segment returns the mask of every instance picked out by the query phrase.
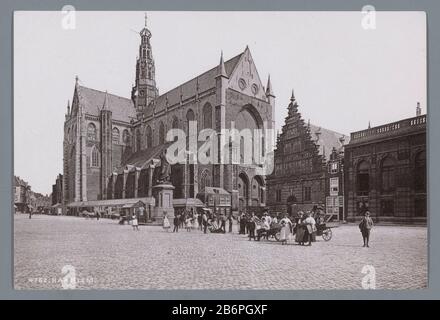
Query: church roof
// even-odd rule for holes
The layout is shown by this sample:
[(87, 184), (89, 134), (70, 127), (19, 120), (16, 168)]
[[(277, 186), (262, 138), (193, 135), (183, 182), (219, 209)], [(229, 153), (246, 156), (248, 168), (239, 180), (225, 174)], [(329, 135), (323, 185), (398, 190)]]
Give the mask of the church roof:
[[(159, 96), (155, 101), (155, 113), (159, 112), (165, 109), (168, 101), (168, 106), (172, 106), (180, 102), (181, 95), (183, 100), (187, 99), (195, 95), (198, 85), (198, 92), (203, 92), (211, 88), (215, 87), (216, 83), (215, 79), (218, 74), (218, 63), (216, 66), (192, 79)], [(224, 62), (225, 70), (228, 77), (232, 74), (238, 62), (244, 53), (244, 51), (238, 55)], [(147, 108), (146, 112), (147, 112), (146, 116), (150, 116), (152, 112), (152, 108)]]
[[(107, 93), (107, 101), (106, 101), (108, 109), (112, 112), (112, 118), (119, 121), (130, 122), (131, 118), (135, 119), (136, 115), (135, 108), (132, 101), (130, 99)], [(88, 115), (98, 116), (100, 111), (103, 107), (104, 103), (106, 99), (106, 92), (101, 91), (82, 86), (78, 86), (79, 101)]]
[(163, 151), (172, 143), (170, 142), (166, 142), (168, 143), (161, 144), (153, 147), (140, 150), (134, 153), (126, 160), (121, 164), (122, 167), (129, 166), (137, 167), (139, 168), (143, 168), (146, 164), (150, 163), (153, 158), (158, 159)]
[[(339, 139), (344, 136), (345, 140), (344, 145), (348, 143), (350, 139), (349, 135), (344, 135), (340, 133), (327, 129), (311, 124), (310, 125), (310, 132), (312, 140), (316, 141), (315, 143), (319, 146), (319, 154), (324, 155), (323, 150), (324, 145), (326, 161), (327, 159), (328, 161), (333, 148), (337, 150), (341, 149), (342, 145)], [(318, 132), (319, 140), (316, 142), (317, 135)]]

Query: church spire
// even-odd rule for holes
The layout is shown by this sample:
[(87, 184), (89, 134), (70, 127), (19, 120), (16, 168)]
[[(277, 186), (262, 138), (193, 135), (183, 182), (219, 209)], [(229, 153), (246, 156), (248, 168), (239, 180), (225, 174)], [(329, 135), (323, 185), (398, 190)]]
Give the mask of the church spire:
[(227, 74), (225, 68), (223, 57), (223, 51), (221, 51), (221, 53), (220, 62), (218, 66), (218, 70), (217, 77), (223, 77), (227, 78)]
[(291, 97), (290, 100), (291, 102), (295, 101), (294, 90), (292, 89)]
[(141, 115), (156, 98), (159, 95), (155, 80), (155, 64), (152, 52), (151, 41), (152, 35), (150, 31), (147, 27), (147, 15), (145, 12), (144, 21), (144, 26), (139, 33), (141, 39), (138, 54), (136, 61), (136, 67), (135, 84), (132, 88), (132, 92), (131, 96), (137, 111), (138, 118), (141, 118)]
[(271, 97), (275, 97), (273, 91), (271, 82), (270, 78), (270, 74), (269, 73), (268, 78), (266, 90), (266, 96), (268, 97), (273, 96)]
[(70, 100), (68, 100), (67, 105), (67, 115), (70, 115)]
[(102, 110), (109, 110), (108, 101), (108, 93), (106, 89), (103, 105), (102, 108)]

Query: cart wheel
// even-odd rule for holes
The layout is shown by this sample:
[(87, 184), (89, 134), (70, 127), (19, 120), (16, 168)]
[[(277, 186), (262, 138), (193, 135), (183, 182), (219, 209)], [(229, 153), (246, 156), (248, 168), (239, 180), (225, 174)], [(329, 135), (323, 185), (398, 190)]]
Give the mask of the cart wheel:
[(274, 237), (276, 241), (280, 241), (281, 233), (280, 231), (276, 233), (275, 232)]
[(322, 238), (326, 241), (327, 241), (331, 240), (332, 236), (332, 232), (331, 229), (328, 229), (324, 230), (322, 234)]

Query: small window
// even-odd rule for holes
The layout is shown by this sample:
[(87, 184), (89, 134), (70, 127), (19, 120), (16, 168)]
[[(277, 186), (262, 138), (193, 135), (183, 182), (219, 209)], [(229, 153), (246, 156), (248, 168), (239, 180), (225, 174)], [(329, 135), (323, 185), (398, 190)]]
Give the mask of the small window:
[(92, 147), (91, 154), (91, 166), (94, 167), (99, 167), (99, 153), (96, 147)]
[(117, 144), (119, 143), (120, 133), (118, 128), (114, 127), (112, 131), (112, 139), (113, 143)]
[(281, 202), (281, 196), (282, 194), (281, 189), (278, 189), (276, 193), (276, 200), (277, 202)]
[(95, 141), (97, 137), (96, 134), (96, 127), (93, 123), (89, 123), (87, 129), (87, 134), (88, 140)]

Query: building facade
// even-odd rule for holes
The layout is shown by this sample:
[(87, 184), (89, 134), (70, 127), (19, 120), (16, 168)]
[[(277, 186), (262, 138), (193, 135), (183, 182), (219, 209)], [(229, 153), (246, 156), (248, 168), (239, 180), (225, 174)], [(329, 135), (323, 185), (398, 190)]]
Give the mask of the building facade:
[[(273, 173), (267, 177), (268, 199), (267, 204), (271, 211), (295, 215), (300, 211), (307, 211), (318, 205), (325, 207), (326, 201), (329, 196), (339, 196), (343, 189), (339, 186), (337, 190), (330, 190), (330, 181), (338, 180), (338, 185), (342, 180), (342, 168), (341, 163), (344, 138), (342, 134), (306, 123), (298, 110), (298, 104), (293, 93), (288, 108), (288, 113), (281, 133), (278, 137), (274, 158), (275, 164)], [(339, 219), (339, 215), (336, 215), (335, 219)]]
[[(196, 139), (204, 129), (213, 129), (219, 137), (224, 129), (272, 129), (275, 98), (269, 78), (264, 88), (248, 47), (240, 54), (226, 61), (221, 57), (219, 63), (209, 70), (165, 93), (159, 94), (155, 78), (156, 74), (151, 41), (152, 34), (145, 26), (140, 33), (139, 55), (136, 62), (135, 83), (131, 90), (131, 100), (81, 86), (77, 77), (71, 108), (68, 102), (64, 131), (64, 159), (63, 180), (64, 204), (79, 203), (92, 200), (135, 198), (151, 198), (153, 185), (157, 182), (157, 172), (160, 167), (160, 156), (170, 143), (166, 138), (168, 131), (173, 128), (183, 130), (187, 138), (187, 160), (195, 156), (204, 142)], [(254, 163), (223, 163), (216, 152), (212, 164), (185, 163), (172, 165), (171, 183), (174, 187), (174, 198), (184, 205), (197, 202), (199, 193), (205, 194), (205, 187), (214, 187), (224, 190), (232, 196), (229, 212), (241, 210), (251, 207), (263, 208), (266, 201), (265, 178), (260, 164)], [(235, 149), (227, 141), (221, 148)], [(267, 143), (263, 134), (261, 144)], [(240, 144), (240, 157), (244, 155)], [(196, 144), (190, 144), (194, 137)], [(189, 126), (195, 126), (192, 132)]]
[(61, 204), (63, 203), (63, 186), (62, 184), (63, 180), (63, 176), (62, 174), (58, 174), (58, 175), (55, 182), (52, 186), (51, 203), (52, 205)]
[(427, 211), (426, 150), (426, 115), (420, 115), (420, 106), (417, 107), (417, 117), (410, 118), (352, 133), (350, 142), (345, 148), (345, 206), (347, 210), (347, 220), (356, 221), (368, 209), (375, 220), (381, 222), (400, 222), (409, 223), (426, 222)]

